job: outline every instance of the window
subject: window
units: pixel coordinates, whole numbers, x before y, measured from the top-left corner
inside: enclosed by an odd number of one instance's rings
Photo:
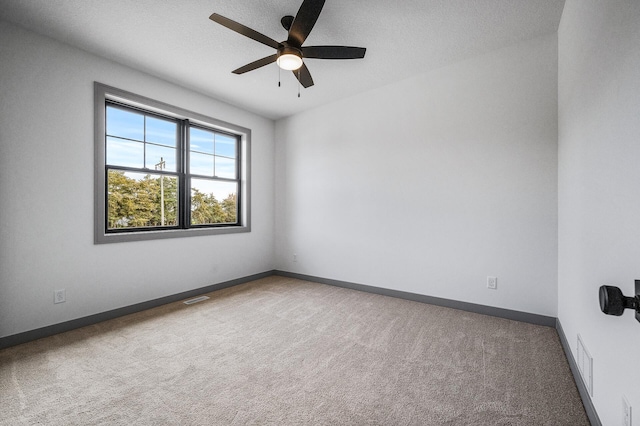
[[[249,188],[250,130],[104,85],[95,82],[95,243],[103,243],[243,232],[250,232]]]

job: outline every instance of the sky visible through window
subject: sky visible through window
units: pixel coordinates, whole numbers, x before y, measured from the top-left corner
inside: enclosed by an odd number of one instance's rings
[[[178,172],[178,127],[175,121],[160,118],[131,110],[119,108],[108,105],[106,109],[106,165],[146,169],[153,175],[154,170],[161,169],[170,172]],[[190,174],[213,178],[213,177],[235,179],[237,175],[236,165],[237,141],[234,136],[228,135],[197,127],[190,127],[189,132],[189,169]],[[213,194],[218,201],[224,200],[231,194],[237,194],[237,186],[235,182],[217,181],[194,177],[191,181],[191,187],[205,194]],[[139,181],[142,174],[125,172],[125,176]]]

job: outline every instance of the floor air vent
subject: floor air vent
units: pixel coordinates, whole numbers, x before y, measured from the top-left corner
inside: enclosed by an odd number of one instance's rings
[[[188,300],[183,302],[185,305],[189,305],[193,304],[206,300],[210,299],[209,297],[205,296],[201,296],[196,298]]]

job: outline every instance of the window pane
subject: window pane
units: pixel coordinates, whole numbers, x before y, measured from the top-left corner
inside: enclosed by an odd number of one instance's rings
[[[152,174],[108,170],[107,181],[108,190],[107,195],[107,229],[141,228],[148,227],[177,226],[178,198],[178,177]]]
[[[215,154],[231,158],[236,158],[236,145],[237,141],[236,138],[228,135],[220,134],[216,134],[215,139]]]
[[[215,157],[215,173],[216,177],[236,179],[235,160],[222,157]]]
[[[191,178],[191,221],[192,225],[214,224],[228,224],[237,223],[237,183],[233,182],[222,182],[210,180]]]
[[[171,147],[176,147],[177,125],[175,122],[156,118],[147,115],[146,120],[146,134],[145,132],[146,141]]]
[[[146,167],[154,170],[177,171],[176,166],[176,149],[163,146],[159,146],[150,144],[146,144]],[[164,160],[164,166],[159,165]]]
[[[211,155],[190,152],[190,164],[189,173],[194,174],[208,176],[214,176],[214,157]]]
[[[191,127],[190,130],[190,150],[205,153],[214,154],[214,132],[202,130],[197,128]]]
[[[106,135],[142,141],[144,140],[144,115],[137,113],[116,108],[111,106],[107,106],[106,111]]]
[[[124,139],[119,139],[111,137],[107,137],[106,156],[106,161],[108,165],[114,165],[128,167],[144,168],[144,143],[131,141]]]

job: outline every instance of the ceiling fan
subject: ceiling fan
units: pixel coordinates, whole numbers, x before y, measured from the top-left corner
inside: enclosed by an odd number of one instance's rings
[[[288,33],[288,37],[285,41],[279,42],[248,27],[216,13],[211,15],[210,19],[236,32],[275,49],[276,53],[248,64],[233,71],[236,74],[242,74],[276,62],[281,69],[291,70],[303,87],[307,88],[314,85],[313,79],[303,59],[359,59],[365,56],[366,48],[342,46],[302,46],[315,24],[324,6],[325,0],[304,0],[295,17],[288,15],[281,18],[281,24]]]

